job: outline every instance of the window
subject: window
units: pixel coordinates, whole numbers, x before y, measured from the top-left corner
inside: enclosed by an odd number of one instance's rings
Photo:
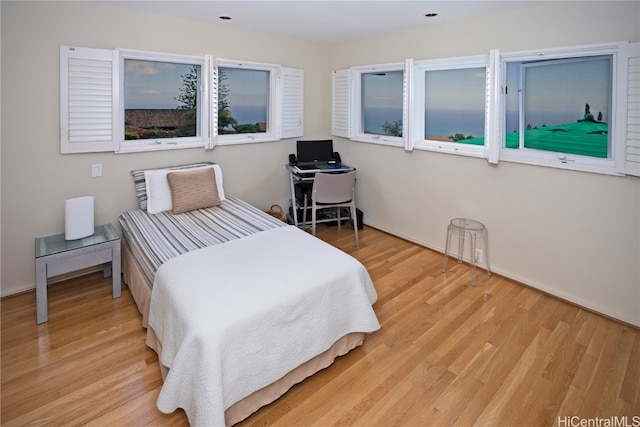
[[[406,60],[403,68],[400,63],[333,71],[332,134],[353,140],[403,146],[408,150],[419,149],[486,158],[488,162],[497,164],[499,160],[601,173],[640,175],[640,43],[609,43],[604,44],[501,54],[498,50],[491,50],[488,55],[418,61]],[[400,117],[400,99],[403,113]]]
[[[425,117],[424,140],[440,140],[478,145],[484,145],[484,106],[486,72],[485,68],[470,68],[468,69],[446,70],[434,70],[425,72],[425,107],[424,111]]]
[[[415,131],[414,148],[478,156],[484,156],[487,96],[488,90],[488,56],[469,57],[437,60],[417,61],[415,68],[416,83],[415,87],[416,93],[415,111],[413,115]]]
[[[626,55],[621,55],[620,44],[611,44],[502,55],[503,71],[503,132],[500,159],[540,165],[608,173],[616,173],[616,144],[624,145],[624,141],[619,139],[619,126],[626,121],[625,106],[626,94],[617,92],[627,85],[627,74],[617,75],[617,70],[625,67]]]
[[[218,141],[220,145],[272,141],[285,138],[302,136],[303,116],[303,70],[281,67],[277,65],[225,60],[218,60],[217,69],[217,129]]]
[[[509,149],[530,149],[559,153],[557,158],[563,158],[568,154],[600,158],[610,158],[609,126],[612,110],[612,55],[591,57],[522,62],[511,62],[507,64],[505,104],[505,147]]]
[[[268,119],[269,115],[270,71],[262,70],[254,70],[224,67],[219,67],[218,72],[218,135],[232,134],[267,133]]]
[[[202,126],[208,118],[202,117],[203,64],[141,59],[123,56],[123,75],[122,84],[124,125],[123,146],[133,147],[135,143],[141,140],[150,140],[156,144],[166,142],[178,143],[180,139],[193,139],[196,144],[206,131]],[[142,142],[148,145],[149,141]]]
[[[403,71],[390,71],[385,72],[361,73],[361,127],[360,131],[365,134],[376,135],[402,136],[403,94]]]
[[[255,142],[261,140],[274,140],[278,139],[277,113],[278,105],[276,101],[277,67],[273,66],[257,64],[237,63],[229,61],[218,61],[218,100],[217,104],[218,120],[217,131],[221,143]]]
[[[220,61],[215,68],[211,56],[198,57],[135,51],[97,49],[60,46],[61,153],[74,153],[108,151],[129,152],[198,147],[211,148],[220,140],[224,144],[268,141],[303,136],[303,70],[281,67],[277,65]]]
[[[347,70],[334,71],[333,80],[333,111],[332,134],[338,136],[344,136],[357,141],[376,143],[399,146],[405,146],[409,137],[404,125],[407,121],[406,117],[409,111],[411,60],[407,60],[404,64],[388,64],[375,66],[357,67]]]
[[[209,127],[210,115],[208,106],[210,102],[209,77],[209,63],[205,57],[193,57],[145,52],[120,50],[119,54],[120,60],[120,104],[119,117],[120,123],[119,152],[174,148],[204,147],[210,138]]]

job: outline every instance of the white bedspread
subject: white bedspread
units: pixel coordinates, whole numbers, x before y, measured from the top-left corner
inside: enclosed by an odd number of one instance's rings
[[[371,306],[377,296],[368,272],[356,259],[294,227],[290,226],[260,232],[247,237],[191,252],[169,260],[157,271],[152,292],[149,320],[162,345],[161,363],[170,368],[157,401],[159,411],[170,413],[180,406],[184,409],[192,426],[221,426],[225,424],[224,411],[239,400],[279,379],[291,370],[328,349],[336,340],[351,332],[373,332],[381,327]]]

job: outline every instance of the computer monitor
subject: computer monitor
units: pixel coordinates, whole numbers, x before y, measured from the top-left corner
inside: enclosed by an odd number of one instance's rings
[[[333,147],[332,140],[297,140],[297,160],[298,164],[306,164],[328,162],[333,159]]]

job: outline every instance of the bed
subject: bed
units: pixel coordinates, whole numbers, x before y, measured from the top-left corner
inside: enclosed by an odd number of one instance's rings
[[[224,194],[221,168],[216,164],[202,163],[159,169],[132,171],[140,208],[122,213],[119,218],[123,244],[123,277],[142,315],[142,324],[147,330],[147,344],[158,353],[164,382],[157,403],[158,410],[167,413],[183,407],[191,425],[233,425],[280,397],[292,386],[333,363],[334,359],[361,345],[365,337],[380,327],[372,307],[378,295],[364,266],[352,257],[297,228],[283,223],[238,198]]]

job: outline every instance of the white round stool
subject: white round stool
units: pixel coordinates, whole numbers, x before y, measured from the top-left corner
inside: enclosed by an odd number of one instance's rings
[[[470,267],[472,271],[472,276],[471,285],[476,287],[476,245],[477,235],[480,234],[484,244],[484,257],[486,264],[486,270],[489,276],[491,275],[489,260],[488,239],[488,231],[484,224],[475,220],[464,218],[453,218],[447,228],[447,234],[442,271],[443,273],[446,272],[451,235],[455,232],[459,235],[458,248],[458,263],[462,263],[463,259],[464,244],[467,233],[469,235],[470,263]]]

